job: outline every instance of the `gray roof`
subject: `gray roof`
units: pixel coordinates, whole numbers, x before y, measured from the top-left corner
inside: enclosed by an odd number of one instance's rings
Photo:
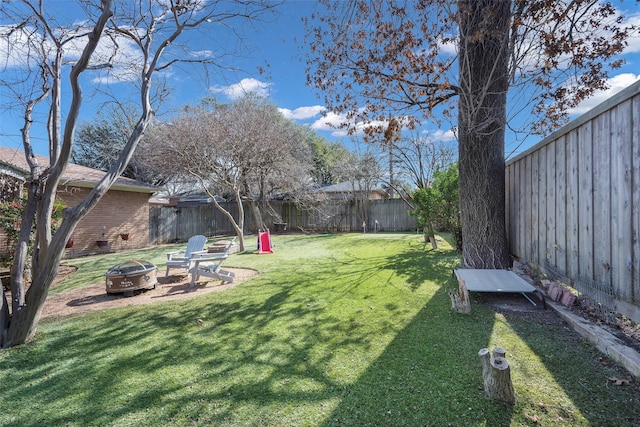
[[[345,181],[340,183],[330,185],[318,188],[317,191],[327,193],[346,193],[355,191],[359,192],[362,191],[366,191],[366,186],[361,183],[357,181],[352,182],[350,181]],[[386,193],[386,191],[380,188],[370,188],[369,191],[373,192],[377,192]]]
[[[106,173],[96,169],[69,163],[64,173],[60,183],[62,185],[87,188],[93,188]],[[5,147],[0,147],[0,173],[4,173],[16,177],[24,179],[28,176],[30,169],[25,157],[24,151],[13,148]],[[116,190],[149,193],[158,191],[157,187],[125,177],[119,177],[110,189]],[[49,166],[49,160],[47,157],[36,155],[38,162],[44,167]]]

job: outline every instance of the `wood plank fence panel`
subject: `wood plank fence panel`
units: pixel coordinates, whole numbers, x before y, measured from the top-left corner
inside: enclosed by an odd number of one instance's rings
[[[324,203],[315,209],[296,206],[293,202],[280,201],[270,202],[275,214],[264,214],[264,222],[275,233],[276,222],[280,228],[282,222],[286,223],[287,231],[310,231],[317,232],[332,231],[341,232],[362,231],[363,217],[367,222],[367,231],[374,231],[376,218],[378,222],[378,231],[416,231],[415,218],[408,215],[409,206],[404,200],[394,199],[392,200],[376,200],[365,203],[355,203],[351,201],[335,201]],[[151,209],[150,230],[151,240],[154,244],[172,242],[186,242],[192,235],[201,234],[208,236],[229,235],[235,234],[235,230],[226,216],[211,204],[185,207],[155,207]],[[245,205],[245,234],[253,234],[258,231],[249,207]],[[234,201],[220,204],[238,219],[238,206]]]
[[[531,183],[530,179],[531,173],[531,159],[525,159],[525,161],[520,163],[521,165],[521,176],[522,182],[520,186],[521,210],[521,224],[524,225],[520,234],[520,241],[519,243],[524,257],[528,259],[531,251],[530,238],[528,238],[531,228]]]
[[[640,96],[637,96],[632,99],[631,127],[632,155],[631,179],[632,183],[631,196],[631,206],[633,210],[631,214],[632,221],[632,225],[630,230],[632,238],[632,266],[631,295],[628,301],[633,307],[628,310],[635,308],[640,311],[640,207],[640,108]],[[639,315],[633,317],[640,317]]]
[[[375,229],[377,220],[377,229],[384,231],[402,231],[406,230],[407,226],[406,218],[409,217],[408,213],[411,209],[409,205],[404,200],[398,199],[387,200],[385,203],[370,203],[368,218],[369,222],[367,229]]]
[[[547,242],[546,233],[547,203],[546,166],[546,149],[541,149],[538,153],[538,167],[539,171],[538,178],[538,192],[537,196],[539,209],[538,210],[538,253],[539,265],[544,265],[546,258],[546,246]]]
[[[516,202],[517,203],[517,191],[512,191],[507,194],[508,205],[512,208],[507,215],[509,222],[508,235],[510,240],[513,244],[511,250],[516,256],[520,256],[520,249],[517,245],[517,239],[518,227],[514,226],[518,223],[516,216],[517,214]],[[515,179],[515,174],[517,173],[518,163],[514,163],[508,168],[509,182],[511,186],[515,186],[517,179]]]
[[[636,82],[584,115],[575,120],[507,163],[508,234],[512,251],[525,255],[527,260],[565,279],[588,298],[640,322],[640,82]],[[519,197],[530,190],[530,201],[520,203]],[[512,212],[513,209],[530,209],[530,223],[527,214]]]
[[[512,216],[514,213],[510,206],[513,206],[513,192],[505,191],[505,208],[506,210],[505,223],[507,238],[510,242],[513,241],[513,232],[514,228],[509,225],[513,222]],[[505,188],[510,188],[513,184],[513,171],[516,165],[511,165],[506,167],[505,174]],[[513,245],[512,250],[513,252]]]
[[[520,216],[521,204],[521,193],[519,187],[521,183],[520,170],[521,172],[521,162],[514,164],[514,181],[513,185],[515,186],[512,205],[515,210],[513,216],[515,224],[521,224]],[[516,256],[520,257],[524,256],[521,244],[522,239],[520,233],[522,232],[521,227],[515,227],[513,234],[514,241],[513,252]]]
[[[518,211],[516,217],[519,224],[524,224],[524,217],[523,212],[525,207],[524,206],[523,188],[524,186],[524,162],[520,162],[517,167],[517,179],[516,183],[517,189],[517,204],[516,204]],[[516,246],[518,248],[518,252],[521,256],[525,256],[526,253],[523,245],[525,232],[524,227],[519,227],[517,231],[517,235]]]

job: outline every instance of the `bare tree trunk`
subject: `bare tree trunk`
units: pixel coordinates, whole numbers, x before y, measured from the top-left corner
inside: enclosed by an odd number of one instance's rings
[[[29,240],[37,208],[38,177],[31,177],[34,178],[29,185],[28,194],[29,194],[21,221],[20,232],[15,249],[11,272],[11,284],[12,312],[16,312],[25,302],[24,279],[24,273],[27,261]]]
[[[266,231],[266,226],[264,222],[260,208],[257,201],[253,200],[249,200],[249,204],[254,218],[254,221],[258,230],[261,230]]]
[[[221,206],[214,195],[208,190],[202,178],[198,175],[193,175],[198,179],[208,195],[212,200],[215,207],[228,219],[235,231],[239,241],[239,251],[243,253],[245,249],[244,226],[244,207],[241,199],[240,192],[236,189],[234,193],[237,202],[238,210],[238,220],[235,219],[232,214]]]
[[[509,268],[512,262],[507,243],[505,225],[505,186],[504,141],[506,118],[506,97],[508,85],[508,47],[511,0],[481,0],[477,1],[459,0],[458,5],[458,16],[460,32],[459,49],[460,82],[458,123],[459,129],[459,182],[464,266],[470,268]]]
[[[0,348],[3,348],[3,344],[6,338],[6,335],[8,331],[9,322],[10,322],[9,306],[1,279],[0,280],[0,289],[2,289],[2,294],[0,302]]]
[[[6,348],[22,344],[32,337],[36,330],[47,295],[50,286],[58,272],[60,260],[63,253],[61,248],[59,258],[54,261],[53,267],[41,269],[40,274],[34,278],[27,294],[25,304],[19,307],[17,311],[11,313],[11,321],[10,326],[6,332],[2,346]]]
[[[437,243],[435,237],[435,233],[432,222],[428,222],[424,229],[425,235],[425,244],[427,240],[431,243],[431,246],[433,250],[437,249]]]

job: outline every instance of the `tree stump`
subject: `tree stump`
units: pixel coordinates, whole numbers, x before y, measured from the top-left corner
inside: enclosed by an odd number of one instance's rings
[[[506,357],[506,350],[496,347],[491,358],[488,348],[484,348],[479,351],[478,355],[481,359],[483,371],[483,384],[485,393],[491,398],[500,400],[508,404],[515,404],[515,395],[510,374],[510,367]]]
[[[465,284],[463,280],[459,280],[459,290],[449,290],[449,294],[451,301],[452,305],[452,309],[460,313],[470,314],[471,308],[468,291]]]

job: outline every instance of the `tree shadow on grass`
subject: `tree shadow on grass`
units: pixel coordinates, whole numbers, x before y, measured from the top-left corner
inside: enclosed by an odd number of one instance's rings
[[[473,304],[483,304],[497,311],[497,323],[516,333],[522,344],[508,350],[507,359],[512,358],[515,364],[512,374],[517,395],[520,390],[520,406],[528,411],[528,419],[533,420],[545,417],[558,420],[567,425],[585,425],[640,426],[640,384],[635,380],[626,385],[616,386],[611,378],[626,379],[631,375],[620,367],[616,366],[595,348],[567,326],[551,309],[544,310],[541,305],[534,307],[520,295],[474,295]],[[526,393],[527,385],[543,381],[550,383],[544,395],[533,398]],[[536,355],[536,360],[520,360],[519,350],[523,344]]]
[[[337,258],[324,269],[302,264],[291,268],[284,280],[274,281],[267,275],[224,293],[204,296],[194,300],[106,311],[56,324],[35,345],[16,350],[0,363],[3,372],[16,372],[20,376],[3,378],[3,402],[20,402],[27,398],[32,402],[30,413],[15,413],[4,419],[6,425],[109,425],[120,424],[157,425],[402,425],[479,424],[506,425],[511,417],[511,409],[485,398],[480,388],[481,380],[477,351],[485,346],[492,332],[493,316],[482,312],[463,317],[450,312],[447,293],[437,285],[451,281],[451,266],[446,257],[428,259],[429,253],[413,254],[413,248],[387,258]],[[419,288],[429,273],[434,284]],[[392,275],[402,278],[400,284]]]
[[[329,426],[380,425],[405,426],[452,425],[509,425],[513,408],[487,398],[482,389],[481,367],[477,355],[479,349],[485,347],[492,332],[493,322],[491,316],[479,314],[464,316],[451,312],[448,296],[444,289],[440,289],[406,326],[395,337],[376,360],[369,367],[341,396],[340,403],[322,425]]]

